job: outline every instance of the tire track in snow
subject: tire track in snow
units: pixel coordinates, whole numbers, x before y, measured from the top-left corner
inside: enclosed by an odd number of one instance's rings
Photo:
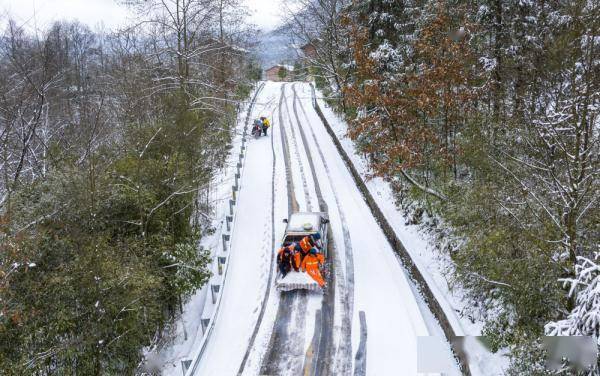
[[[366,346],[367,336],[367,331],[366,316],[364,311],[359,311],[360,325],[360,330],[361,328],[359,346],[356,353],[355,360],[354,376],[366,376],[366,355],[367,350]]]
[[[331,364],[334,323],[334,315],[335,299],[337,284],[337,270],[336,263],[330,261],[337,259],[337,249],[330,231],[328,233],[328,258],[325,263],[329,268],[329,272],[324,276],[328,286],[322,299],[321,308],[315,316],[315,326],[312,343],[309,347],[305,356],[305,360],[304,373],[315,375],[328,374],[332,372]],[[297,127],[301,136],[304,151],[309,163],[315,187],[315,192],[318,198],[320,211],[328,212],[328,207],[323,197],[313,160],[303,127],[297,112],[295,83],[292,87],[294,93],[293,100],[293,109]]]
[[[340,204],[338,194],[331,176],[329,168],[319,143],[311,126],[309,126],[310,132],[327,175],[328,180],[333,194],[342,225],[345,253],[345,286],[341,286],[341,299],[343,307],[342,312],[342,332],[334,356],[330,353],[333,342],[333,333],[331,329],[333,325],[333,299],[330,301],[329,312],[323,311],[322,319],[321,340],[319,346],[319,354],[316,374],[321,375],[330,373],[335,374],[350,374],[352,369],[352,351],[351,338],[354,298],[354,275],[353,252],[351,239],[347,224],[346,218]],[[298,98],[295,85],[293,86],[294,98],[294,109],[297,100],[305,119],[309,119],[302,103]],[[328,361],[334,360],[335,364],[330,364]],[[337,257],[336,262],[341,262]],[[311,153],[308,149],[306,153]],[[326,314],[330,315],[328,318]]]
[[[266,355],[260,368],[260,373],[267,375],[280,375],[288,373],[292,375],[301,374],[303,361],[304,335],[307,304],[307,290],[298,291],[282,292],[275,321]],[[298,211],[298,204],[295,197],[289,153],[289,148],[282,113],[286,84],[282,85],[279,106],[279,128],[284,154],[285,168],[288,193],[288,219],[290,214]]]
[[[312,205],[309,192],[308,185],[304,169],[304,164],[300,155],[296,135],[293,124],[286,97],[284,101],[287,114],[288,121],[289,127],[290,125],[292,143],[294,148],[294,153],[298,162],[301,177],[303,185],[304,194],[306,202],[306,211],[311,212],[312,210]],[[314,179],[315,184],[317,184],[316,178]],[[280,125],[283,126],[283,124]]]
[[[368,207],[395,254],[400,265],[410,282],[415,284],[411,288],[414,294],[420,295],[431,312],[438,322],[448,342],[461,371],[464,376],[470,376],[471,372],[468,361],[463,351],[457,347],[453,340],[457,337],[455,329],[421,271],[390,224],[375,200],[357,169],[332,128],[329,124],[317,101],[314,85],[310,83],[314,109],[332,140],[334,146],[337,150]]]
[[[242,374],[244,370],[255,341],[266,310],[268,298],[270,293],[274,271],[273,273],[275,258],[275,253],[273,252],[275,248],[275,221],[274,217],[275,209],[275,191],[276,155],[275,151],[273,130],[271,130],[272,169],[271,184],[271,216],[270,220],[271,224],[271,245],[269,250],[271,254],[269,269],[269,273],[266,291],[261,306],[259,316],[256,323],[243,359],[238,371],[238,375]],[[273,116],[271,112],[271,119]],[[288,200],[290,199],[288,195]]]
[[[279,104],[279,127],[284,157],[286,179],[287,183],[288,197],[288,218],[291,213],[294,213],[298,211],[298,203],[295,196],[295,192],[293,182],[290,159],[289,150],[287,142],[287,137],[283,123],[283,119],[281,109],[285,94],[285,90],[286,84],[281,86],[281,94]]]
[[[197,353],[193,358],[189,369],[185,373],[185,375],[194,375],[203,355],[211,336],[216,318],[220,308],[221,299],[225,285],[229,262],[225,268],[225,269],[221,287],[221,292],[219,295],[217,305],[208,326],[207,331],[200,345],[200,348]],[[251,100],[247,110],[243,131],[244,136],[247,132],[250,117],[255,106],[257,97],[264,87],[266,83],[262,82],[256,90]]]

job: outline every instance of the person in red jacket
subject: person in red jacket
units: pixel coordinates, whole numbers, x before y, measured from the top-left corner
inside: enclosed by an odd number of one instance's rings
[[[278,268],[284,278],[292,269],[299,272],[299,267],[296,263],[295,255],[302,250],[297,243],[291,243],[290,245],[280,248],[278,252],[277,259]]]
[[[303,258],[301,266],[302,271],[307,273],[318,283],[321,288],[324,288],[325,282],[320,272],[319,267],[323,265],[325,260],[323,255],[314,248]]]
[[[293,254],[288,247],[282,247],[278,252],[277,258],[277,262],[279,270],[283,278],[290,272],[294,266],[293,264],[294,262]]]

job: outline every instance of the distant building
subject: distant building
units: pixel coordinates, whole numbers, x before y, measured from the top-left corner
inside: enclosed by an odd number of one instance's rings
[[[294,69],[293,66],[278,64],[265,70],[265,76],[266,80],[275,81],[291,81]]]
[[[316,58],[317,54],[317,51],[315,45],[311,42],[310,42],[300,47],[300,48],[303,53],[305,58],[308,59],[312,59]]]

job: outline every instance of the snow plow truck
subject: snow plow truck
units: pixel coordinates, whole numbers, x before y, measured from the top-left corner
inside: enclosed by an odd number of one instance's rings
[[[328,256],[328,228],[329,220],[326,212],[299,212],[291,215],[289,219],[283,219],[287,226],[283,238],[281,247],[287,247],[294,243],[299,243],[302,239],[308,235],[320,234],[320,249],[326,261]],[[306,273],[301,270],[297,271],[292,270],[283,277],[279,271],[276,280],[276,286],[279,291],[289,291],[303,289],[320,292],[321,288],[317,282]]]

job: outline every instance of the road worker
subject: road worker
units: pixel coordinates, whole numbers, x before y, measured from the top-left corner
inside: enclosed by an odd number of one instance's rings
[[[309,235],[305,236],[300,242],[300,246],[304,249],[310,250],[311,249],[316,247],[319,251],[321,247],[320,243],[321,237],[320,233],[316,232],[316,233]]]
[[[289,246],[287,247],[282,247],[278,252],[277,261],[279,270],[283,279],[292,269],[296,269],[294,257],[294,253],[293,249],[291,250]]]
[[[269,121],[266,117],[262,116],[264,117],[260,117],[260,119],[262,122],[262,131],[264,136],[268,135],[267,134],[267,130],[270,126],[270,122]]]
[[[294,242],[290,244],[279,249],[278,254],[277,260],[279,269],[282,273],[282,278],[293,268],[297,273],[300,267],[300,263],[296,259],[296,254],[301,253],[302,249],[298,243]],[[285,272],[281,269],[283,268],[286,270]],[[289,261],[289,267],[287,266]]]
[[[301,265],[301,270],[307,273],[318,283],[321,288],[325,285],[325,281],[321,275],[319,267],[323,265],[325,260],[323,255],[314,248],[312,248],[309,252],[304,258]]]
[[[253,135],[256,137],[260,137],[263,125],[262,120],[258,119],[255,119],[253,123],[253,125],[251,133]]]
[[[299,243],[300,251],[295,253],[295,261],[298,268],[299,268],[301,264],[304,257],[314,248],[320,249],[320,246],[316,243],[322,238],[318,232],[314,234],[308,235],[301,239]]]

